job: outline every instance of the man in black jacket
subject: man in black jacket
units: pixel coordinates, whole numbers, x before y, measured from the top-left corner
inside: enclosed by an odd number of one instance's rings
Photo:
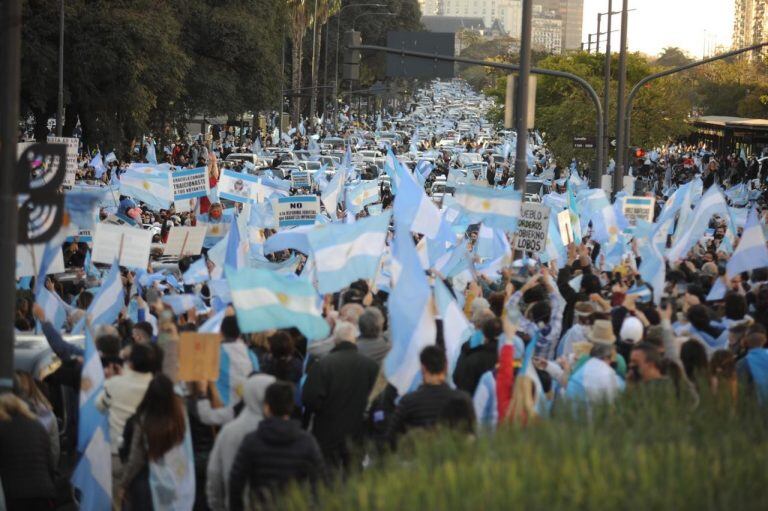
[[[319,444],[327,463],[339,466],[347,466],[349,462],[349,442],[358,443],[362,440],[364,431],[364,416],[369,396],[378,376],[379,367],[376,362],[358,352],[355,342],[358,330],[350,323],[344,322],[337,325],[334,335],[335,346],[330,353],[310,367],[302,392],[303,403],[312,416],[312,431]]]
[[[447,404],[457,399],[465,400],[471,408],[472,403],[469,395],[462,391],[452,389],[446,382],[447,370],[447,360],[444,350],[438,346],[432,345],[424,348],[420,354],[420,358],[423,383],[417,390],[403,396],[392,417],[387,435],[393,445],[398,435],[412,428],[432,427],[437,423]]]
[[[299,423],[290,419],[294,401],[293,385],[286,382],[275,382],[268,387],[265,394],[264,414],[266,418],[260,422],[256,431],[249,434],[244,438],[233,464],[229,478],[230,511],[244,510],[243,491],[248,482],[252,500],[265,504],[275,503],[275,492],[282,490],[290,481],[308,481],[314,489],[315,483],[323,477],[324,471],[322,456],[316,441],[310,434],[302,430]],[[255,502],[251,501],[250,508],[255,506]]]

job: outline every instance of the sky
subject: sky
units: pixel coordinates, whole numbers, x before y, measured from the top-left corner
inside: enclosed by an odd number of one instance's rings
[[[730,49],[734,11],[734,0],[629,0],[629,9],[637,9],[628,13],[628,48],[632,51],[639,51],[656,57],[664,47],[676,46],[681,48],[693,57],[701,58],[706,48],[707,56],[714,54],[714,49],[718,44]],[[583,42],[588,40],[588,34],[597,32],[597,12],[607,12],[608,0],[584,0]],[[613,18],[612,51],[619,46],[621,14],[616,14]],[[622,0],[613,0],[613,12],[621,10]],[[603,15],[601,31],[605,31],[606,16]],[[601,36],[601,50],[604,51],[604,36]]]

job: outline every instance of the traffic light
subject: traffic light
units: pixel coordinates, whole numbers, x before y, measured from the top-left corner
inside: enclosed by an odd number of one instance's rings
[[[345,32],[344,37],[344,51],[343,80],[359,80],[359,73],[361,58],[361,52],[358,50],[350,50],[348,46],[357,46],[362,44],[361,33],[357,31],[350,30]]]

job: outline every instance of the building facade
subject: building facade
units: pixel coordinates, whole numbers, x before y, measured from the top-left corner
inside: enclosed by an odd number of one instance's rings
[[[532,28],[532,47],[535,49],[556,54],[562,53],[563,49],[563,21],[555,10],[549,10],[545,9],[540,5],[533,5]]]
[[[732,42],[734,48],[738,48],[752,45],[764,41],[768,33],[768,0],[735,0],[734,22]],[[756,54],[752,53],[749,58],[753,58]]]
[[[562,48],[564,51],[573,50],[579,50],[581,47],[584,0],[534,0],[534,3],[541,5],[544,11],[556,11],[562,23],[561,31],[562,35]]]

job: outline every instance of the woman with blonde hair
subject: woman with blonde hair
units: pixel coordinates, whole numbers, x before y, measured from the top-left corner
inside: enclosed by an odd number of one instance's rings
[[[530,422],[535,421],[539,418],[535,408],[536,388],[533,380],[529,375],[521,374],[516,377],[513,389],[513,393],[507,416],[507,422],[525,427]]]
[[[9,393],[0,394],[0,476],[5,494],[6,511],[33,511],[53,509],[53,500],[55,496],[54,473],[55,468],[50,449],[48,433],[26,403],[16,395]]]
[[[30,373],[21,371],[16,371],[14,393],[24,401],[38,420],[45,428],[49,436],[51,455],[53,460],[54,466],[58,465],[60,451],[58,422],[50,402],[40,389]]]

